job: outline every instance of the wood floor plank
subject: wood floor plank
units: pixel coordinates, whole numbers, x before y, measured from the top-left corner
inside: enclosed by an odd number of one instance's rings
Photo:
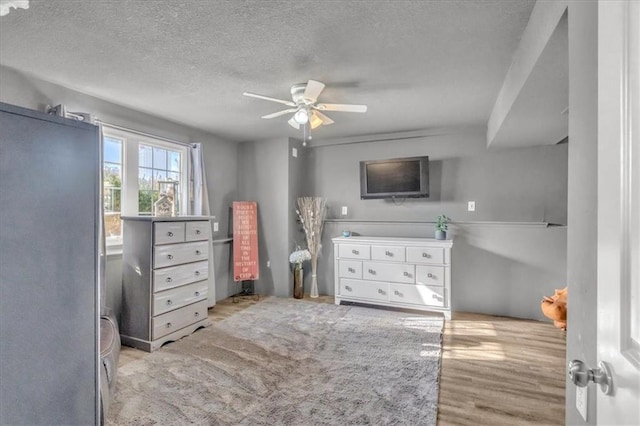
[[[519,425],[563,425],[565,416],[565,381],[564,374],[566,337],[564,332],[553,327],[550,323],[478,314],[455,312],[451,320],[445,321],[438,409],[438,426]],[[260,301],[256,296],[242,296],[235,299],[229,298],[218,302],[214,308],[209,310],[209,319],[213,322],[220,321]],[[120,366],[144,357],[148,353],[123,346],[120,358]],[[333,296],[323,296],[312,300],[305,295],[305,300],[323,303],[334,303]]]

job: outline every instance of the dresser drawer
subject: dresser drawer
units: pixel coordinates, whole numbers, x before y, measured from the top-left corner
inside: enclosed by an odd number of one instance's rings
[[[362,261],[339,260],[339,276],[341,277],[358,279],[362,278]]]
[[[437,247],[407,247],[407,262],[413,263],[430,264],[444,264],[444,249]]]
[[[405,247],[399,246],[384,246],[372,245],[371,248],[371,259],[374,260],[392,261],[405,262]]]
[[[154,268],[158,268],[192,262],[207,260],[208,259],[209,241],[204,241],[202,242],[195,242],[179,244],[164,245],[154,247]]]
[[[153,292],[157,292],[184,285],[193,282],[207,280],[209,275],[209,266],[207,261],[204,261],[177,266],[153,270]]]
[[[340,295],[343,297],[353,297],[388,301],[388,294],[389,284],[380,282],[345,279],[340,279]]]
[[[153,299],[153,308],[152,315],[156,316],[200,300],[206,299],[207,296],[208,284],[207,280],[198,282],[160,292],[154,294]]]
[[[445,290],[443,287],[439,287],[419,285],[412,285],[390,284],[389,301],[427,306],[443,307],[447,306],[445,294]]]
[[[185,222],[156,222],[154,225],[154,243],[157,245],[185,242]]]
[[[383,281],[405,283],[415,283],[415,266],[408,264],[375,262],[367,261],[363,263],[363,271],[362,273],[363,279],[379,281]]]
[[[171,311],[156,317],[152,318],[152,340],[158,339],[164,336],[187,326],[203,319],[207,318],[207,311],[206,300],[205,300]]]
[[[370,259],[370,245],[345,244],[340,244],[339,249],[339,258],[364,259]]]
[[[185,241],[197,241],[208,240],[210,237],[210,221],[195,221],[193,222],[186,222],[186,232]]]
[[[444,286],[445,280],[445,267],[441,266],[416,265],[416,283],[424,285],[433,286]]]

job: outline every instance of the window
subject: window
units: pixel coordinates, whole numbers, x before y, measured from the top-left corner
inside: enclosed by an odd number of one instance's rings
[[[105,136],[103,140],[103,146],[104,150],[103,157],[103,187],[105,227],[105,232],[107,239],[120,238],[122,233],[121,228],[121,223],[122,175],[123,166],[122,157],[122,151],[123,141],[112,137]]]
[[[122,230],[121,215],[152,215],[153,205],[163,191],[178,192],[174,195],[176,214],[186,214],[187,196],[187,164],[188,152],[185,146],[105,127],[103,141],[103,188],[106,238],[108,246],[115,246],[121,244]],[[172,190],[177,186],[177,191]]]

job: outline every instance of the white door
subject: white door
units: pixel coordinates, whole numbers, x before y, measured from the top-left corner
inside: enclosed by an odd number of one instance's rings
[[[597,405],[597,423],[601,425],[621,424],[640,425],[640,82],[640,1],[600,1],[598,12],[598,196],[598,293],[597,331],[598,362],[604,362],[610,368],[613,381],[612,394],[608,396],[598,388]]]

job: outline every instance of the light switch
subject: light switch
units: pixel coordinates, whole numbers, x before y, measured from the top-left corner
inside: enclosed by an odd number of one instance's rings
[[[342,206],[341,213],[343,216],[348,214],[348,207],[346,206]]]
[[[475,211],[476,206],[475,205],[475,201],[469,201],[468,204],[468,211]]]
[[[213,225],[213,232],[218,232],[219,230],[219,224],[218,222],[214,222]]]
[[[297,157],[298,154],[297,149],[298,148],[293,147],[295,148],[292,148],[292,155],[293,157]]]

